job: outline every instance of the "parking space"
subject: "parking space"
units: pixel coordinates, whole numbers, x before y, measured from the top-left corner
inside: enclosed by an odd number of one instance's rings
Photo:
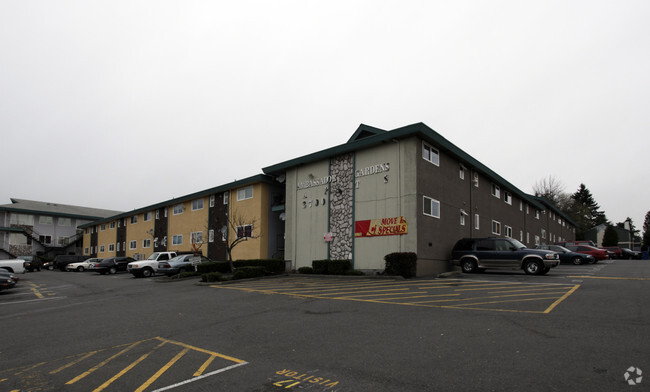
[[[520,282],[466,279],[402,280],[375,280],[293,277],[277,279],[247,282],[234,284],[212,285],[213,288],[244,291],[265,294],[286,295],[295,297],[353,301],[381,304],[438,308],[448,308],[472,310],[483,310],[507,312],[548,313],[581,286],[572,284]]]
[[[46,386],[54,387],[58,390],[99,392],[104,391],[163,391],[219,374],[247,364],[246,361],[212,351],[159,337],[96,350],[62,358],[31,364],[24,366],[0,371],[0,390],[15,391],[29,390],[36,391]]]

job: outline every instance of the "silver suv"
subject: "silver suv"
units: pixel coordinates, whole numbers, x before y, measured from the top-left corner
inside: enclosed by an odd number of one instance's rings
[[[460,266],[463,272],[470,273],[484,270],[488,268],[523,269],[526,274],[544,275],[552,268],[557,267],[560,263],[559,255],[552,251],[528,248],[520,242],[511,238],[463,238],[456,243],[452,251],[452,262],[456,265]]]

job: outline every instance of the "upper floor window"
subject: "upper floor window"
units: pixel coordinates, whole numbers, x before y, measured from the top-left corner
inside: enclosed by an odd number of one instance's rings
[[[58,226],[61,226],[68,227],[72,225],[71,220],[72,219],[68,218],[59,217],[58,220]]]
[[[422,158],[436,165],[437,166],[439,166],[439,151],[431,146],[424,142],[422,144]]]
[[[204,204],[204,200],[201,198],[202,199],[197,199],[192,201],[192,211],[203,209]]]
[[[184,210],[183,205],[184,204],[178,204],[173,207],[173,214],[175,215],[182,214]]]
[[[53,217],[49,216],[40,216],[39,219],[39,224],[50,225],[54,224],[53,223]]]
[[[152,212],[148,211],[150,212],[145,212],[144,215],[144,221],[150,221],[152,218]]]
[[[473,179],[472,179],[474,187],[479,187],[479,177],[478,173],[474,172],[473,175]]]
[[[253,197],[253,187],[252,185],[250,186],[246,186],[248,187],[238,189],[237,194],[237,200],[239,201],[243,200],[250,199]]]
[[[223,193],[223,204],[225,205],[229,204],[229,192],[227,191]]]
[[[252,237],[252,232],[253,226],[251,225],[244,225],[242,226],[238,226],[237,229],[237,238],[241,238],[248,237],[248,238]]]
[[[136,224],[138,220],[138,216],[136,215],[132,216],[131,217],[131,224]]]
[[[211,195],[209,199],[209,207],[214,207],[215,205],[215,195]]]
[[[117,222],[113,221],[109,223],[109,227],[112,229],[115,229],[116,225],[116,223]]]
[[[502,234],[501,233],[501,223],[497,221],[493,220],[492,223],[492,233],[498,235]]]
[[[494,197],[500,198],[500,188],[498,185],[494,184],[492,184],[491,192]]]
[[[510,205],[512,205],[512,196],[509,192],[505,192],[504,195],[504,202]]]

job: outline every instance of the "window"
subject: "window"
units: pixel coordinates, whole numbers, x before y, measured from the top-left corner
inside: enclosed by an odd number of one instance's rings
[[[203,242],[203,232],[201,231],[199,232],[192,232],[191,235],[191,242],[194,244],[202,244]]]
[[[505,227],[505,236],[511,238],[513,233],[512,227],[506,226]]]
[[[523,211],[523,201],[520,200],[519,206],[519,210],[522,211]]]
[[[460,166],[459,173],[459,178],[462,180],[466,179],[465,178],[465,170],[461,167]]]
[[[33,226],[34,224],[34,216],[32,215],[20,214],[14,214],[12,213],[10,217],[10,224],[28,225]],[[48,218],[46,217],[40,217],[43,218]]]
[[[118,245],[116,247],[116,251],[119,252],[120,250],[120,243],[119,242],[115,245]]]
[[[159,210],[156,210],[155,214],[155,218],[157,221],[160,217]]]
[[[224,192],[223,197],[223,204],[225,205],[229,204],[229,192]]]
[[[69,237],[62,236],[57,238],[57,244],[60,246],[65,246],[69,244]]]
[[[541,237],[544,239],[546,239],[546,231],[545,229],[541,229]]]
[[[138,216],[136,215],[135,215],[131,217],[131,224],[136,224],[138,220]]]
[[[512,205],[512,196],[509,192],[505,192],[504,195],[504,202],[510,205]]]
[[[71,219],[69,218],[65,218],[59,217],[58,220],[58,226],[70,227],[71,225]]]
[[[476,230],[479,230],[480,228],[479,218],[479,214],[475,214],[474,221],[475,219],[475,226],[474,226]]]
[[[209,199],[209,207],[214,207],[215,205],[215,196],[213,195],[211,195]]]
[[[498,185],[494,184],[492,184],[491,192],[494,197],[500,198],[500,188]]]
[[[39,238],[39,242],[43,244],[51,244],[52,242],[52,236],[50,235],[40,235]]]
[[[474,187],[479,187],[479,176],[477,172],[473,173],[473,183]]]
[[[120,228],[121,226],[121,220],[118,220],[117,223],[117,227]]]
[[[151,246],[151,239],[144,239],[143,242],[143,246],[141,247],[146,248],[150,248]]]
[[[110,222],[109,227],[111,229],[115,229],[116,225],[116,223],[117,222],[114,221]]]
[[[133,240],[131,241],[130,241],[129,245],[129,249],[131,249],[132,250],[137,248],[137,241]]]
[[[152,220],[152,212],[148,211],[150,212],[146,212],[142,215],[144,215],[144,221],[148,221]]]
[[[211,243],[215,242],[214,241],[214,231],[215,230],[211,229],[209,231],[209,240],[207,240]]]
[[[105,231],[106,227],[106,226],[105,224],[101,224],[100,227],[100,231]]]
[[[535,245],[540,245],[540,237],[536,235],[535,238]]]
[[[500,235],[501,233],[501,226],[500,222],[492,220],[492,233],[495,234]]]
[[[104,253],[105,251],[105,245],[100,245],[99,250],[100,253]]]
[[[246,237],[248,238],[252,237],[252,232],[253,226],[251,225],[245,225],[243,226],[238,226],[237,229],[237,238],[242,238]]]
[[[183,204],[178,204],[173,207],[173,215],[175,215],[182,214],[184,209],[183,208]]]
[[[539,210],[535,210],[535,218],[538,219],[540,218],[540,214]]]
[[[520,234],[519,238],[520,236],[519,240],[523,242],[524,241],[523,234],[523,230],[520,230]]]
[[[426,215],[438,218],[440,218],[440,202],[434,199],[424,196],[423,199],[423,213]]]
[[[166,206],[164,209],[164,217],[167,218],[168,216],[168,209]]]
[[[89,231],[90,232],[88,228],[86,228],[85,231],[86,236],[88,233],[89,235]]]
[[[89,248],[87,247],[85,248],[84,249],[84,255],[89,255]]]
[[[182,235],[174,235],[172,239],[172,244],[175,245],[182,245]]]
[[[253,187],[252,185],[247,187],[238,189],[237,194],[237,201],[240,201],[250,199],[253,197]]]
[[[466,216],[468,215],[464,210],[460,210],[460,224],[461,226],[465,226],[466,224]]]
[[[53,223],[53,217],[49,216],[40,216],[39,219],[39,224],[48,225],[52,225]]]
[[[204,204],[204,200],[202,199],[192,200],[192,211],[200,210],[203,209]]]
[[[439,151],[426,143],[423,142],[422,147],[423,147],[422,151],[422,155],[423,159],[432,163],[437,166],[439,166]]]

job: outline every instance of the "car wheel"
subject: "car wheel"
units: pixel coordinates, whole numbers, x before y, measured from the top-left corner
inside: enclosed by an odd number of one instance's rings
[[[151,269],[147,268],[145,268],[141,273],[142,276],[146,278],[149,277],[151,277],[153,274]]]
[[[108,272],[110,273],[108,274],[116,274],[117,271],[115,267],[111,267]]]
[[[524,269],[525,273],[530,275],[541,274],[541,270],[542,272],[544,268],[541,263],[541,262],[534,260],[528,260],[530,261],[526,261],[524,265]]]
[[[581,265],[582,263],[582,258],[577,256],[571,259],[572,263],[572,264],[577,265]]]
[[[471,259],[463,259],[461,262],[461,267],[463,272],[468,273],[472,273],[476,271],[477,270],[477,266],[475,261]]]
[[[83,272],[84,271],[84,267],[82,266],[78,266],[76,270],[79,272]]]

